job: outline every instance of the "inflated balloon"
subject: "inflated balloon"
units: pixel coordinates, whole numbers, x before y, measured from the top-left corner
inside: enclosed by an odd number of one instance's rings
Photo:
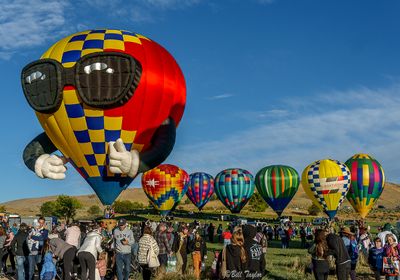
[[[215,192],[223,204],[233,213],[240,213],[241,210],[246,204],[254,192],[254,182],[253,175],[249,171],[241,169],[235,168],[233,169],[227,169],[220,172],[215,178],[214,185],[215,183]]]
[[[81,32],[63,38],[47,50],[40,59],[27,65],[22,71],[21,80],[25,96],[29,104],[35,111],[37,117],[45,132],[40,135],[27,146],[24,152],[24,160],[27,166],[42,178],[63,179],[65,170],[64,165],[68,160],[96,192],[103,204],[111,204],[121,192],[128,186],[138,173],[151,169],[164,161],[172,150],[175,142],[176,128],[180,121],[185,107],[186,93],[184,77],[174,58],[162,47],[155,42],[139,34],[121,30],[101,29]],[[47,155],[60,150],[65,159]]]
[[[256,175],[255,180],[255,184],[258,192],[271,208],[280,216],[293,197],[296,193],[298,189],[300,181],[299,176],[297,172],[294,168],[288,166],[280,165],[273,165],[262,168]]]
[[[189,179],[188,189],[186,195],[200,211],[210,199],[214,192],[214,180],[212,176],[206,173],[201,172],[198,172],[190,174]]]
[[[167,215],[180,201],[187,191],[188,186],[189,176],[184,170],[174,165],[166,164],[162,164],[155,168],[144,173],[141,180],[143,189],[150,201],[156,209],[160,211],[161,215]]]
[[[357,154],[346,161],[346,164],[350,170],[351,174],[351,183],[349,191],[347,194],[347,198],[355,210],[355,211],[359,213],[362,218],[366,217],[373,206],[380,196],[383,190],[385,182],[385,178],[383,169],[379,162],[367,154]]]
[[[349,189],[351,178],[350,171],[346,165],[336,160],[326,159],[316,161],[305,168],[302,174],[302,185],[306,193],[312,201],[324,211],[328,215],[330,219],[333,219],[336,214],[339,207],[343,201]]]

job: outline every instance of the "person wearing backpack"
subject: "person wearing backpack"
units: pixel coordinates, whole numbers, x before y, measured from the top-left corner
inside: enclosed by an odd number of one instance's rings
[[[351,280],[356,280],[356,267],[358,259],[359,254],[358,249],[358,244],[354,233],[350,231],[349,227],[344,227],[342,231],[340,233],[342,234],[342,238],[345,245],[349,254],[351,262],[351,266],[350,275]]]
[[[155,239],[153,238],[152,233],[150,226],[145,226],[143,231],[143,235],[140,239],[139,241],[138,254],[138,261],[142,268],[142,276],[143,280],[150,280],[152,274],[153,268],[149,266],[148,260],[148,256],[150,249],[151,248],[154,253],[154,254],[158,255],[159,251],[159,248],[157,243]]]

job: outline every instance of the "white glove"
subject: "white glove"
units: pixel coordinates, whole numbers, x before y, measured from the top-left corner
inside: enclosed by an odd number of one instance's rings
[[[110,141],[109,144],[109,168],[112,173],[125,174],[132,178],[136,177],[138,171],[139,165],[139,152],[136,150],[127,151],[125,145],[120,137],[116,142]]]
[[[43,154],[36,160],[35,165],[35,172],[38,177],[43,178],[48,178],[56,180],[60,180],[65,178],[66,167],[64,165],[69,161],[64,157],[60,157],[56,155]]]

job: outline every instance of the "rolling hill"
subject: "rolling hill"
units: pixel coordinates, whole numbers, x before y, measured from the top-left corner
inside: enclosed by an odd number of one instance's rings
[[[3,203],[7,210],[7,212],[17,213],[24,216],[29,216],[39,214],[42,203],[55,200],[58,196],[49,196],[47,197],[31,198],[15,200]],[[389,183],[387,183],[383,192],[379,200],[375,206],[382,205],[387,209],[394,209],[399,206],[400,190],[400,185]],[[307,214],[307,208],[311,205],[311,201],[307,196],[301,186],[285,212],[285,214]],[[127,200],[139,202],[145,205],[148,205],[148,200],[144,192],[141,188],[130,188],[122,192],[118,199],[119,200]],[[76,196],[83,206],[83,208],[78,211],[78,216],[86,216],[87,209],[91,206],[94,205],[102,206],[95,194]],[[225,208],[220,201],[217,200],[211,201],[205,206],[204,210],[217,211],[224,210]],[[185,204],[186,197],[184,197],[180,204],[181,208],[187,210],[196,210],[196,208],[190,203]],[[274,215],[272,209],[267,209],[266,214]],[[346,200],[342,207],[351,206]],[[250,210],[248,204],[243,210]]]

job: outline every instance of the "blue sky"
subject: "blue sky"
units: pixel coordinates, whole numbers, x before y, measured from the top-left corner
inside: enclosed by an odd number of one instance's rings
[[[169,50],[182,68],[187,84],[187,103],[184,116],[177,133],[177,143],[167,162],[178,165],[189,172],[204,171],[214,175],[225,168],[241,167],[255,174],[262,167],[271,164],[288,164],[302,172],[305,166],[317,159],[332,158],[344,161],[356,153],[369,153],[381,162],[389,182],[400,182],[400,170],[397,153],[400,149],[400,35],[400,1],[361,0],[357,1],[341,0],[173,0],[89,1],[39,0],[25,1],[18,0],[0,3],[0,65],[3,105],[0,111],[2,159],[0,165],[3,192],[0,201],[4,201],[28,197],[61,194],[73,195],[91,193],[91,189],[69,164],[65,181],[41,180],[23,165],[22,152],[26,144],[42,130],[33,112],[24,99],[19,80],[21,69],[28,63],[37,59],[52,44],[66,35],[82,30],[98,28],[116,28],[133,31],[153,39]],[[139,177],[131,186],[141,186]]]

